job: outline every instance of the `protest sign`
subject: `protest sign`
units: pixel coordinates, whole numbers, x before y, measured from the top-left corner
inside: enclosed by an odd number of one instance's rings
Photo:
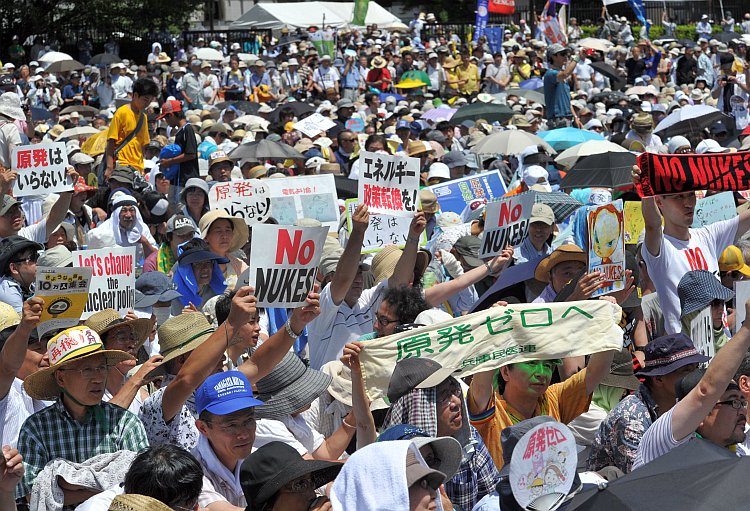
[[[483,259],[498,255],[508,246],[517,246],[524,240],[528,233],[532,208],[535,202],[534,194],[523,194],[509,197],[496,202],[487,203],[485,214],[485,225],[482,240],[482,245],[479,257]]]
[[[596,271],[602,272],[607,286],[599,289],[593,293],[592,297],[598,296],[624,289],[626,264],[625,259],[624,224],[622,200],[618,200],[611,203],[596,207],[591,207],[587,212],[588,248],[588,273]]]
[[[335,179],[332,174],[303,176],[264,180],[264,184],[269,188],[271,199],[271,215],[282,225],[293,225],[299,218],[312,218],[333,229],[338,229],[339,211]]]
[[[81,318],[86,319],[96,312],[109,308],[116,310],[122,315],[134,308],[135,298],[135,271],[136,247],[118,247],[89,250],[81,250],[73,252],[73,267],[90,267],[92,271],[91,281],[87,303]]]
[[[735,318],[734,333],[737,333],[745,320],[745,305],[750,298],[750,280],[745,280],[743,281],[735,281],[734,284],[735,297],[734,301],[735,305]]]
[[[360,173],[358,189],[358,198],[359,202],[367,205],[371,214],[387,214],[395,216],[412,217],[418,208],[418,197],[420,162],[419,158],[414,158],[362,151],[360,155]]]
[[[690,337],[697,351],[706,356],[712,359],[715,354],[713,330],[713,324],[711,310],[711,306],[707,306],[691,320],[689,325],[690,331]],[[703,363],[702,366],[706,367],[708,363]]]
[[[14,183],[13,194],[17,197],[33,195],[45,195],[73,190],[73,185],[65,174],[68,163],[67,153],[63,142],[45,142],[39,144],[18,146],[13,149],[11,156],[11,169],[17,172],[18,176]]]
[[[313,288],[318,265],[320,261],[328,227],[292,227],[268,224],[258,224],[253,227],[253,237],[263,242],[252,244],[250,259],[249,285],[254,287],[259,307],[275,307],[292,308],[303,304],[308,294]]]
[[[733,192],[722,192],[717,194],[711,195],[698,199],[694,210],[694,219],[692,227],[696,228],[711,224],[718,221],[730,219],[737,216]]]
[[[641,233],[645,227],[645,222],[642,213],[641,202],[635,201],[625,201],[623,207],[625,226],[625,244],[630,245],[637,244],[637,241]]]
[[[444,368],[453,370],[458,378],[513,363],[536,360],[581,356],[606,350],[620,350],[622,346],[622,329],[618,326],[621,316],[621,307],[604,300],[580,301],[539,304],[516,304],[504,307],[494,307],[439,323],[368,341],[361,355],[362,369],[369,397],[374,400],[385,393],[396,363],[406,358],[421,357],[432,359]]]
[[[645,152],[638,156],[638,164],[641,170],[640,180],[636,188],[641,197],[695,190],[732,191],[750,189],[750,152],[733,152],[735,153],[667,155]]]
[[[523,435],[514,448],[511,458],[509,480],[515,500],[524,509],[556,509],[552,504],[538,507],[534,506],[544,499],[545,503],[560,502],[568,495],[573,485],[576,473],[577,451],[575,438],[571,429],[559,422],[549,421],[536,426]]]
[[[468,203],[476,199],[485,199],[490,202],[500,199],[508,191],[498,171],[496,170],[449,181],[428,187],[437,197],[441,212],[453,212],[460,215]]]
[[[329,117],[325,117],[317,112],[297,122],[293,125],[295,129],[303,133],[311,138],[335,126],[335,122]]]
[[[402,248],[405,246],[408,236],[411,219],[406,217],[397,217],[389,215],[369,214],[369,224],[364,237],[361,253],[374,253],[388,245],[396,245]],[[357,199],[347,199],[346,204],[347,229],[350,234],[353,228],[352,217],[358,203]],[[424,231],[420,237],[419,246],[424,246],[428,242]]]
[[[348,119],[345,125],[345,128],[355,133],[359,133],[364,131],[365,127],[364,120],[358,117],[355,117]]]
[[[52,330],[69,328],[78,325],[88,299],[89,288],[92,276],[92,268],[44,267],[38,267],[35,284],[35,297],[41,298],[44,302],[40,322],[37,326],[37,330],[40,337]]]
[[[263,222],[271,216],[271,197],[269,188],[260,179],[244,179],[234,181],[218,183],[209,190],[209,202],[211,210],[224,209],[229,215],[243,218],[249,226]]]

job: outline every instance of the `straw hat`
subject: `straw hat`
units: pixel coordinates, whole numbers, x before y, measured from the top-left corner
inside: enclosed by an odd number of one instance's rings
[[[147,496],[136,494],[124,494],[122,495],[117,495],[112,501],[108,511],[171,511],[170,507],[158,500]]]
[[[268,170],[264,165],[257,165],[248,170],[248,178],[252,179],[254,178],[258,178],[267,176]]]
[[[214,329],[202,313],[183,313],[178,316],[173,317],[167,320],[158,330],[158,334],[161,353],[164,358],[162,364],[183,354],[189,353],[203,343],[214,331]]]
[[[171,61],[171,58],[164,52],[160,52],[156,60],[157,63],[167,63]]]
[[[453,58],[452,56],[448,56],[445,60],[442,65],[444,69],[452,69],[459,66],[462,62],[458,60]]]
[[[373,58],[371,63],[374,68],[382,68],[386,67],[387,63],[385,59],[381,56],[377,56]]]
[[[572,244],[563,244],[554,251],[539,263],[535,271],[535,279],[541,282],[549,283],[550,272],[555,266],[563,262],[570,261],[577,261],[585,264],[588,262],[587,253],[581,248]]]
[[[223,219],[229,220],[233,225],[233,235],[232,242],[228,252],[233,252],[239,249],[247,243],[249,236],[249,230],[248,226],[242,218],[232,216],[224,210],[215,210],[207,213],[202,217],[199,223],[199,228],[201,233],[201,237],[205,239],[211,226],[216,220]]]
[[[416,157],[420,156],[424,154],[429,154],[433,152],[431,145],[427,142],[419,140],[414,140],[409,142],[408,147],[408,157]]]
[[[374,256],[371,263],[371,272],[373,276],[375,284],[379,283],[391,277],[398,261],[403,252],[397,245],[387,245]],[[415,273],[421,277],[432,259],[430,252],[421,248],[417,253],[417,257],[415,265]]]
[[[4,329],[17,326],[20,322],[20,317],[12,306],[3,302],[0,302],[0,331],[4,330]]]
[[[327,390],[328,393],[337,401],[351,407],[352,405],[352,379],[351,370],[347,367],[339,360],[334,360],[325,364],[321,367],[320,371],[332,377],[332,381]],[[388,405],[382,397],[371,402],[370,410],[388,409]]]
[[[142,318],[128,320],[121,318],[117,311],[113,309],[105,309],[94,314],[87,319],[84,324],[95,331],[100,337],[104,337],[106,333],[113,329],[124,325],[130,327],[137,343],[136,349],[140,347],[145,341],[151,332],[152,328],[150,319]]]
[[[119,350],[105,350],[98,334],[87,326],[78,326],[64,330],[50,339],[47,346],[47,350],[50,366],[40,370],[26,377],[23,385],[28,395],[34,399],[45,400],[53,400],[60,397],[60,389],[56,382],[55,372],[69,363],[92,356],[102,354],[106,355],[106,363],[113,366],[125,360],[135,360],[130,354]]]

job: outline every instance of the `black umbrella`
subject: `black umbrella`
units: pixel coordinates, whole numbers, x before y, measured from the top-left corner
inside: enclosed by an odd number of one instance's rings
[[[510,119],[514,113],[510,107],[504,104],[485,103],[477,100],[476,102],[469,104],[458,109],[451,119],[451,124],[458,125],[465,121],[469,120],[474,121],[478,119],[483,119],[491,123],[496,121],[503,123]]]
[[[711,39],[715,39],[728,45],[732,40],[736,39],[740,39],[740,35],[735,32],[730,32],[724,31],[716,34],[712,34]]]
[[[358,198],[358,180],[349,179],[347,176],[334,175],[335,183],[336,188],[339,199],[343,199]]]
[[[304,155],[285,143],[271,141],[264,139],[257,142],[252,142],[241,144],[230,152],[228,156],[235,160],[247,159],[262,160],[270,159],[274,160],[295,159],[305,159]]]
[[[279,105],[277,108],[270,113],[269,118],[270,122],[278,122],[282,112],[291,110],[294,114],[295,117],[300,118],[302,115],[313,112],[315,110],[313,106],[307,103],[299,101],[294,101]]]
[[[504,298],[511,296],[515,296],[522,302],[526,302],[524,282],[534,278],[535,269],[539,263],[544,257],[542,256],[523,263],[512,266],[502,271],[500,275],[491,287],[476,301],[472,307],[471,312],[474,312],[487,309],[496,302]]]
[[[610,79],[611,89],[615,91],[620,90],[626,85],[626,78],[620,74],[617,69],[603,62],[595,62],[590,65],[597,71]]]
[[[522,193],[531,193],[535,194],[535,202],[546,204],[552,209],[555,216],[555,223],[561,223],[570,215],[583,205],[582,203],[566,193],[558,191],[556,192],[540,192],[532,190]]]
[[[94,56],[89,60],[89,65],[103,65],[108,66],[114,63],[119,63],[123,61],[118,55],[107,53],[102,53]]]
[[[219,109],[224,109],[233,106],[237,109],[244,113],[253,115],[257,114],[260,107],[259,103],[241,100],[234,101],[224,101],[216,104],[215,106]]]
[[[637,157],[631,152],[608,152],[583,157],[578,160],[563,179],[560,186],[564,188],[576,188],[599,187],[614,188],[632,183],[631,173]]]
[[[750,458],[736,456],[728,450],[705,440],[692,440],[623,477],[610,483],[602,490],[597,489],[579,494],[575,497],[566,511],[591,511],[595,510],[620,511],[662,511],[667,510],[696,511],[710,509],[732,510],[737,509],[746,509],[748,500],[747,475],[750,468]]]
[[[614,104],[618,102],[622,99],[627,99],[627,96],[623,92],[617,91],[612,91],[610,92],[606,92],[598,93],[594,95],[590,98],[590,102],[594,103],[598,102],[602,102],[609,105]]]
[[[99,110],[93,107],[88,106],[84,105],[73,105],[65,108],[60,111],[60,114],[69,114],[73,112],[77,112],[83,115],[92,117],[100,112]]]

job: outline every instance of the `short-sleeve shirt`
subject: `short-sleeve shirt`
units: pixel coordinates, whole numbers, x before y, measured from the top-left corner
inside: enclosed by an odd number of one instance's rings
[[[591,400],[591,395],[587,393],[585,378],[587,369],[584,369],[563,382],[550,385],[543,395],[539,397],[533,416],[548,415],[560,422],[566,424],[588,410]],[[487,409],[479,414],[470,415],[471,423],[479,432],[499,470],[504,464],[500,435],[503,429],[532,417],[525,417],[519,412],[511,407],[500,395],[496,393],[494,402],[490,401]]]
[[[570,87],[566,81],[558,82],[557,77],[560,71],[556,69],[548,69],[543,78],[544,92],[546,107],[546,118],[550,120],[563,117],[572,117],[570,98]]]
[[[695,438],[695,434],[691,434],[680,440],[675,439],[672,432],[673,416],[674,407],[657,419],[646,431],[638,447],[633,465],[633,471],[659,457],[664,455],[673,449]]]
[[[141,408],[139,416],[142,422],[151,445],[156,446],[170,443],[178,445],[187,450],[192,450],[197,444],[200,435],[194,423],[198,416],[193,397],[183,404],[180,410],[170,422],[166,423],[163,416],[162,401],[166,387],[162,387],[155,392],[145,400]]]
[[[718,275],[718,259],[723,250],[734,242],[739,221],[737,217],[727,220],[718,222],[696,229],[689,229],[690,236],[689,240],[682,240],[663,234],[658,257],[643,249],[642,254],[658,294],[664,318],[664,328],[669,335],[681,332],[682,328],[680,320],[681,313],[677,287],[681,278],[690,270],[707,270]]]
[[[117,163],[131,166],[143,173],[144,169],[143,147],[149,143],[150,139],[148,131],[148,122],[144,119],[139,132],[117,153]],[[138,118],[132,109],[129,104],[121,107],[115,112],[107,134],[107,140],[114,140],[116,149],[120,144],[137,126]],[[142,113],[139,115],[146,115]]]
[[[193,127],[190,123],[186,123],[183,127],[178,130],[175,136],[175,144],[181,148],[182,154],[188,155],[193,154],[197,155],[198,151],[197,146],[197,141]],[[180,186],[184,186],[189,178],[199,178],[199,168],[198,157],[181,163],[178,178]],[[176,182],[171,184],[179,184]]]

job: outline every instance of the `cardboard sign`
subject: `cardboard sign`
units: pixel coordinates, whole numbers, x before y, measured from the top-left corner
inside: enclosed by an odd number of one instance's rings
[[[295,129],[303,133],[311,138],[334,127],[335,123],[333,120],[318,113],[314,113],[298,122],[293,125]]]
[[[46,142],[41,144],[18,146],[14,148],[11,155],[11,169],[18,173],[18,177],[14,182],[13,192],[16,197],[64,192],[73,190],[73,185],[67,177],[66,172],[68,161],[65,144],[61,142]]]
[[[645,227],[645,223],[642,212],[641,202],[635,201],[626,201],[623,205],[625,225],[625,245],[636,245],[638,238]]]
[[[588,245],[589,249],[588,260],[588,273],[598,271],[604,273],[604,279],[608,285],[594,292],[593,297],[615,292],[624,289],[626,264],[625,259],[624,224],[622,200],[618,200],[611,203],[596,207],[590,207],[587,213]]]
[[[511,458],[509,480],[514,498],[523,509],[538,509],[533,504],[542,500],[546,503],[561,502],[571,490],[576,473],[577,453],[575,438],[572,431],[562,423],[551,421],[538,425],[523,435],[514,449]],[[539,506],[539,509],[556,509],[554,505]]]
[[[408,236],[411,219],[406,217],[397,217],[389,215],[369,214],[369,225],[366,231],[361,252],[364,253],[374,253],[379,251],[384,247],[388,245],[396,245],[402,248],[405,246]],[[358,204],[357,199],[347,199],[346,204],[347,229],[350,234],[353,227],[352,216]],[[424,246],[428,242],[424,231],[420,237],[419,246]]]
[[[253,227],[253,236],[264,243],[253,243],[250,256],[249,285],[254,287],[259,307],[274,307],[293,308],[304,304],[308,293],[313,289],[318,265],[320,261],[328,227],[291,227],[268,224],[259,224]]]
[[[271,216],[271,197],[269,188],[260,179],[244,179],[216,184],[209,190],[209,202],[211,210],[224,209],[229,215],[243,218],[249,226],[263,222]]]
[[[339,216],[338,199],[334,177],[331,173],[330,174],[314,175],[264,180],[271,193],[271,215],[282,225],[294,225],[297,220],[303,218],[312,218],[333,229],[338,229]]]
[[[530,223],[531,211],[535,201],[533,194],[511,196],[496,202],[491,202],[486,205],[485,225],[482,240],[482,247],[479,255],[481,259],[498,255],[508,246],[518,246],[527,236]]]
[[[37,328],[40,337],[52,330],[71,328],[79,323],[87,301],[92,275],[92,268],[38,267],[35,284],[35,296],[41,298],[44,302],[41,318]]]
[[[711,307],[708,306],[692,319],[689,326],[690,330],[689,334],[697,351],[706,356],[712,359],[715,354],[713,330],[713,323],[711,311]],[[706,367],[709,363],[702,363],[701,366]]]
[[[96,312],[109,308],[116,310],[123,316],[130,310],[134,308],[135,298],[135,281],[136,247],[115,247],[90,250],[82,250],[73,252],[73,267],[90,267],[92,271],[91,281],[88,299],[81,319],[86,319]]]
[[[386,214],[394,216],[407,217],[413,217],[418,207],[418,192],[420,176],[420,162],[419,158],[413,158],[363,151],[360,156],[360,173],[358,189],[358,198],[359,202],[367,205],[371,214]]]
[[[453,212],[460,215],[468,203],[476,199],[485,199],[489,202],[497,201],[508,191],[498,170],[489,172],[470,176],[427,187],[437,196],[441,212]]]
[[[694,219],[692,227],[696,228],[711,224],[718,221],[730,219],[737,216],[733,192],[722,192],[717,194],[708,196],[697,200],[694,212]]]
[[[750,280],[746,280],[744,281],[735,281],[734,284],[735,297],[734,301],[735,305],[735,320],[734,333],[736,334],[739,329],[746,318],[745,315],[745,304],[750,298]]]

